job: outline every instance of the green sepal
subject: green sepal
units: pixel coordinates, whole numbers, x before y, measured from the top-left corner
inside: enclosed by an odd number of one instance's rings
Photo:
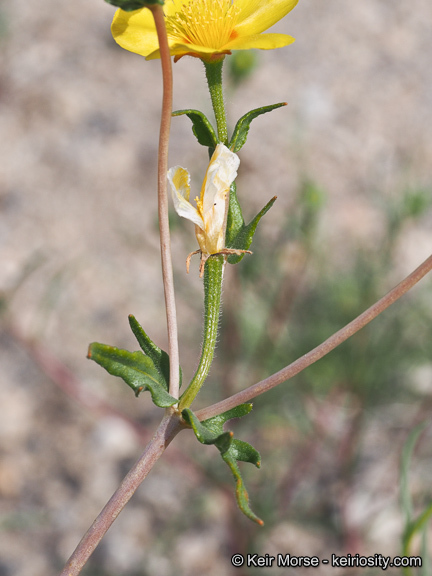
[[[145,354],[150,357],[163,380],[166,390],[169,391],[170,364],[169,355],[152,341],[139,323],[133,315],[129,315],[128,319],[132,331],[138,342],[138,343]],[[179,372],[179,384],[181,388],[182,382],[182,371],[180,367]]]
[[[236,482],[236,500],[241,511],[250,519],[258,524],[263,525],[263,521],[252,511],[249,505],[249,497],[243,481],[237,461],[242,461],[251,463],[260,468],[260,455],[258,451],[246,442],[235,439],[233,439],[233,432],[223,432],[223,426],[228,420],[241,417],[249,413],[252,409],[252,404],[242,404],[224,413],[204,421],[200,422],[194,413],[189,408],[182,410],[182,417],[192,428],[198,440],[204,444],[212,444],[216,446],[220,452],[222,458],[230,468]]]
[[[237,197],[236,190],[236,185],[234,181],[230,188],[229,205],[227,217],[227,223],[225,240],[225,244],[228,248],[245,225],[240,204]]]
[[[110,374],[121,378],[130,386],[137,397],[142,391],[149,390],[154,404],[160,407],[168,407],[173,405],[179,401],[171,396],[165,388],[166,385],[154,364],[153,360],[140,351],[132,352],[107,345],[98,343],[92,343],[89,347],[87,357],[100,365]]]
[[[227,243],[227,247],[230,248],[242,250],[248,250],[250,247],[258,224],[261,219],[273,205],[277,197],[275,196],[263,208],[248,225],[243,224],[236,236],[231,242]],[[228,262],[231,264],[236,264],[241,261],[245,254],[237,255],[233,254],[228,256]]]
[[[120,8],[125,11],[129,12],[153,5],[164,5],[164,0],[104,0],[108,3],[115,6]]]
[[[288,104],[285,102],[262,107],[250,111],[239,119],[236,125],[230,142],[228,147],[234,152],[238,152],[246,142],[251,122],[254,119],[261,115]]]
[[[179,110],[172,113],[172,116],[176,116],[187,115],[192,122],[192,130],[198,141],[202,145],[211,149],[211,151],[215,149],[218,143],[216,133],[212,125],[206,116],[201,111],[189,109],[187,110]]]

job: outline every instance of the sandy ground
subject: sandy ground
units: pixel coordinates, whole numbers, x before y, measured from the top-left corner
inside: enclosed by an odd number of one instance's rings
[[[114,9],[102,1],[4,0],[0,2],[0,289],[10,305],[0,337],[0,576],[45,576],[56,573],[137,455],[158,417],[147,400],[137,403],[132,394],[85,359],[87,344],[95,340],[133,348],[126,315],[133,312],[161,346],[166,347],[165,326],[156,223],[156,147],[161,89],[159,64],[121,50],[112,40],[109,28]],[[247,147],[242,150],[239,184],[250,217],[273,195],[278,195],[278,207],[263,225],[263,234],[272,235],[294,202],[296,187],[305,178],[318,183],[328,194],[322,225],[329,252],[343,263],[358,240],[373,244],[383,227],[380,203],[407,188],[431,188],[432,127],[432,4],[426,0],[365,0],[361,2],[302,0],[293,12],[273,29],[296,37],[295,45],[274,52],[260,53],[256,72],[235,91],[227,91],[230,125],[249,109],[284,100],[289,106],[254,121]],[[241,520],[233,520],[232,498],[207,478],[198,464],[181,455],[183,446],[196,446],[186,438],[155,471],[96,554],[91,575],[241,574],[229,565],[231,533],[245,529]],[[183,261],[196,246],[192,231],[187,226],[173,230],[173,249],[176,280],[183,298],[179,305],[182,365],[189,376],[195,366],[200,333],[200,281],[195,273],[186,278]],[[211,114],[200,61],[186,57],[174,66],[174,109],[199,108]],[[310,527],[292,525],[288,514],[284,523],[270,527],[261,539],[265,550],[294,547],[304,553],[317,552],[337,543]],[[66,396],[47,376],[55,358],[66,366],[85,390],[139,422],[145,432],[138,436],[126,421]],[[206,151],[196,145],[186,117],[173,120],[170,164],[188,166],[197,190],[206,165]],[[431,216],[406,229],[393,279],[399,280],[431,253]],[[376,534],[395,542],[391,531],[399,520],[392,507],[377,518]],[[199,502],[198,526],[184,513],[203,485],[207,496]],[[363,526],[361,497],[353,503],[353,516]]]

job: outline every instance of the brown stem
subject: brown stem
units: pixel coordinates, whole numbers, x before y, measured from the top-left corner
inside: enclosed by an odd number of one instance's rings
[[[374,319],[382,312],[407,292],[428,273],[432,270],[432,254],[415,270],[394,288],[378,301],[355,319],[311,351],[276,373],[265,379],[222,401],[196,412],[197,417],[202,420],[215,416],[246,402],[288,380],[327,354]]]
[[[77,576],[80,572],[103,537],[110,527],[169,444],[182,428],[181,422],[176,412],[168,411],[161,422],[155,434],[139,459],[134,465],[124,479],[119,487],[105,506],[90,528],[84,536],[67,562],[60,576]]]
[[[159,43],[163,83],[163,94],[159,142],[158,165],[158,206],[161,252],[162,270],[167,320],[168,342],[170,365],[170,377],[169,392],[174,398],[179,398],[179,358],[176,311],[170,240],[168,212],[167,178],[169,137],[172,111],[173,83],[171,58],[168,43],[163,10],[162,5],[157,5],[148,6],[153,15]]]

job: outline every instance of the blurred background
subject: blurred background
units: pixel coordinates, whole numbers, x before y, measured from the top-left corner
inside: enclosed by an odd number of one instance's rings
[[[160,347],[167,347],[157,228],[156,154],[161,91],[159,61],[149,62],[116,46],[109,31],[114,9],[102,1],[0,0],[0,500],[0,576],[44,576],[56,574],[145,445],[161,416],[146,397],[135,398],[128,386],[85,359],[88,343],[96,341],[137,350],[126,316],[132,312]],[[279,200],[259,226],[253,245],[254,254],[226,271],[220,343],[206,390],[201,393],[196,406],[203,406],[250,385],[306,353],[382,296],[432,252],[432,34],[432,4],[426,0],[365,0],[361,2],[304,0],[272,30],[294,35],[294,45],[271,52],[249,51],[228,58],[225,66],[227,107],[230,125],[251,108],[286,101],[288,105],[253,121],[247,145],[241,150],[238,192],[247,221],[275,194]],[[432,399],[432,279],[427,277],[408,295],[351,340],[282,387],[255,400],[252,416],[231,425],[237,436],[261,450],[262,469],[242,466],[254,511],[266,521],[263,529],[249,522],[235,507],[233,479],[213,447],[201,447],[191,434],[181,433],[101,543],[83,574],[97,576],[249,575],[253,569],[232,569],[230,559],[235,552],[327,556],[334,554],[400,555],[410,499],[415,517],[427,507],[432,479],[432,429],[426,426],[400,469],[402,450],[415,426],[430,419]],[[196,246],[192,225],[172,214],[172,237],[179,322],[181,362],[186,380],[192,376],[199,355],[202,315],[202,288],[196,260],[187,277],[184,259]],[[195,108],[211,115],[202,63],[185,57],[174,66],[174,109]],[[187,117],[173,118],[170,164],[188,167],[197,194],[207,163],[207,151],[196,143]],[[411,551],[426,556],[427,537],[417,538]],[[400,501],[400,478],[410,478],[403,506]],[[319,567],[313,574],[331,574],[331,568]]]

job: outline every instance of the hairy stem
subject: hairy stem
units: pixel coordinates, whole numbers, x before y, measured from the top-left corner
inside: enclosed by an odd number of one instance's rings
[[[179,410],[189,407],[198,393],[208,375],[213,358],[216,344],[220,311],[222,284],[223,277],[224,257],[220,255],[209,257],[205,264],[204,279],[204,335],[200,360],[195,374],[190,384],[182,396],[180,401]]]
[[[207,62],[203,61],[205,67],[207,80],[216,121],[218,135],[219,141],[227,145],[228,143],[228,135],[225,108],[223,94],[222,77],[223,59],[215,61]]]
[[[205,264],[204,281],[204,290],[205,294],[204,305],[205,310],[204,329],[204,335],[200,360],[195,374],[190,384],[180,399],[179,409],[181,410],[191,405],[208,375],[213,358],[217,340],[217,335],[221,301],[224,261],[224,257],[220,255],[213,255],[208,258]],[[217,126],[218,140],[224,143],[228,143],[228,137],[226,115],[223,97],[222,76],[223,59],[210,62],[203,61],[206,71],[206,75]]]
[[[169,444],[182,428],[181,422],[176,412],[168,410],[152,439],[139,459],[126,476],[123,481],[84,536],[67,562],[60,576],[77,576],[80,572],[103,537],[110,527]]]
[[[427,274],[432,270],[432,254],[415,270],[394,288],[378,301],[355,319],[311,351],[276,373],[265,379],[226,399],[195,413],[200,420],[204,420],[222,413],[250,400],[275,387],[296,375],[331,351],[370,322],[407,292]]]
[[[178,336],[175,298],[172,263],[168,211],[167,179],[169,138],[172,110],[173,84],[171,58],[167,38],[163,9],[161,5],[148,6],[153,15],[159,42],[163,83],[163,94],[159,141],[158,164],[158,208],[161,252],[162,270],[167,321],[168,343],[170,366],[170,373],[169,392],[174,398],[179,398],[179,359]]]

